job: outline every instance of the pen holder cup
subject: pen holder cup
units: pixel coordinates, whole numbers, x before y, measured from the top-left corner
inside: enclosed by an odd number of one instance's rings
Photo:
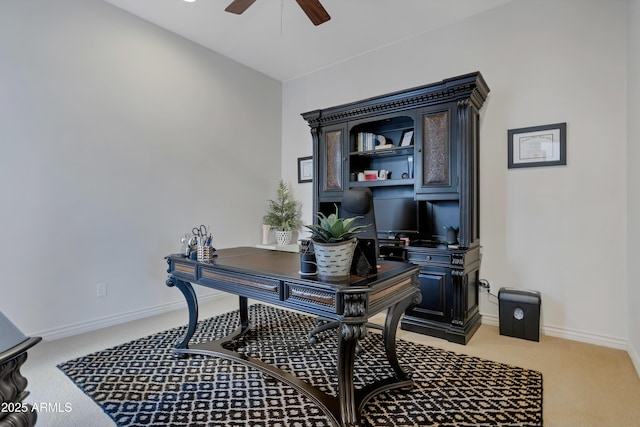
[[[197,260],[200,261],[207,261],[213,259],[213,247],[211,246],[197,246]]]

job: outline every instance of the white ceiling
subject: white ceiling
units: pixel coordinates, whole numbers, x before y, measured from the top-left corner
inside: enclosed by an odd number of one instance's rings
[[[200,0],[190,3],[180,0],[104,0],[111,4],[281,81],[286,81],[379,48],[455,22],[512,0],[320,0],[332,19],[315,27],[294,0],[258,0],[240,16],[223,11],[232,0]]]

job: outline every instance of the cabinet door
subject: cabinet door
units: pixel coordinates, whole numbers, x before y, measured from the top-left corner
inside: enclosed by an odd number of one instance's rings
[[[452,284],[450,270],[446,268],[428,267],[421,270],[418,277],[419,285],[422,295],[422,300],[420,304],[407,311],[407,315],[434,321],[448,323],[450,320],[450,310],[452,293],[451,288]]]
[[[442,193],[454,193],[458,192],[456,128],[456,103],[448,103],[425,108],[420,111],[419,118],[416,128],[417,134],[415,140],[416,147],[415,182],[415,190],[417,194]]]
[[[340,125],[328,126],[322,129],[321,141],[319,149],[319,197],[341,196],[345,188],[346,154],[346,123]]]

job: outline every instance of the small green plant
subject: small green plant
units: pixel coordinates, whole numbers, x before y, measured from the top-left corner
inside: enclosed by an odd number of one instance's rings
[[[269,207],[267,212],[263,217],[263,223],[269,225],[276,230],[287,231],[297,230],[302,225],[301,216],[301,211],[302,203],[294,199],[286,183],[282,180],[280,180],[277,192],[277,196],[275,200],[269,199]]]
[[[356,226],[352,226],[353,222],[363,217],[359,216],[343,219],[338,216],[338,207],[335,205],[336,212],[331,214],[328,217],[321,212],[316,213],[321,224],[304,225],[312,232],[311,240],[322,243],[333,243],[345,241],[351,239],[358,233],[363,231],[369,225]]]

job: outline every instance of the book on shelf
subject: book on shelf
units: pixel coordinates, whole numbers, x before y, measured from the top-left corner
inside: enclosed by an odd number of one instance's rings
[[[372,151],[380,147],[389,148],[393,147],[393,144],[387,142],[387,140],[384,136],[369,132],[359,132],[356,136],[356,151]]]

